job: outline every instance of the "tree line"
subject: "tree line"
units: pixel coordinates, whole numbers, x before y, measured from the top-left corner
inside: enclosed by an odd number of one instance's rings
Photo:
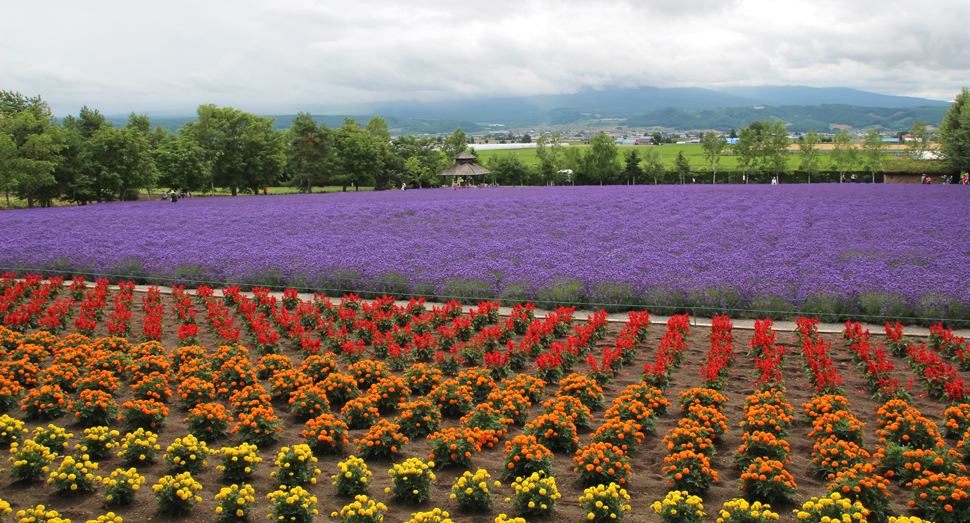
[[[232,108],[203,105],[197,109],[197,120],[186,123],[175,134],[152,124],[148,116],[131,113],[124,127],[116,127],[98,111],[83,107],[77,116],[68,116],[57,122],[43,99],[6,91],[0,92],[0,187],[8,202],[11,194],[27,201],[28,207],[51,204],[56,199],[82,204],[137,198],[138,192],[166,189],[214,193],[217,187],[235,194],[256,194],[266,187],[287,184],[309,193],[314,186],[373,187],[378,190],[393,188],[404,182],[421,188],[439,184],[437,173],[453,163],[451,157],[467,148],[468,139],[460,128],[440,143],[433,137],[398,136],[392,139],[385,120],[377,115],[363,126],[350,118],[336,129],[317,123],[307,112],[296,115],[288,131],[273,130],[273,120]]]
[[[78,115],[56,120],[41,96],[27,97],[15,92],[0,91],[0,187],[9,203],[11,194],[28,201],[28,208],[61,200],[82,204],[136,198],[141,190],[171,189],[214,193],[217,186],[234,194],[258,194],[262,188],[286,184],[311,193],[314,186],[371,187],[377,190],[394,188],[403,183],[419,188],[440,186],[437,173],[452,164],[452,157],[468,148],[469,139],[460,128],[445,139],[404,135],[392,138],[385,120],[376,115],[363,126],[350,117],[337,129],[316,122],[309,113],[298,113],[287,131],[273,129],[273,118],[261,117],[229,107],[198,106],[196,120],[185,124],[174,133],[153,125],[147,116],[131,113],[124,127],[116,127],[97,111],[83,106]],[[633,150],[622,156],[612,137],[601,133],[590,138],[588,147],[563,147],[559,132],[535,137],[538,164],[527,165],[513,153],[490,157],[486,165],[493,173],[487,181],[507,185],[589,185],[663,183],[685,183],[696,173],[682,151],[670,167],[665,165],[656,149]],[[708,133],[702,140],[705,162],[713,184],[718,182],[721,159],[729,149],[735,159],[729,182],[762,183],[792,172],[789,132],[783,122],[756,121],[737,132],[737,142],[729,147],[725,136]],[[970,170],[970,95],[966,87],[951,106],[935,137],[919,119],[912,126],[908,152],[913,161],[925,161],[931,143],[938,142],[947,169],[963,172]],[[859,167],[875,176],[884,158],[882,137],[873,127],[857,149],[849,133],[841,130],[833,139],[834,148],[826,152],[828,169],[837,171],[840,178]],[[797,169],[810,181],[823,170],[821,139],[814,130],[798,139]]]

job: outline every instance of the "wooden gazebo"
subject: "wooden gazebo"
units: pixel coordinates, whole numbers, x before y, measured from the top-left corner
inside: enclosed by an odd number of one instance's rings
[[[474,162],[478,157],[467,152],[462,152],[452,157],[456,163],[441,172],[437,176],[456,176],[460,177],[484,175],[492,172]]]

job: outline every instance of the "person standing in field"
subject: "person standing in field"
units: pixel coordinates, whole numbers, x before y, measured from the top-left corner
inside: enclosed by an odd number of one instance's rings
[[[458,182],[456,178],[453,182],[453,190],[457,191],[458,186]]]

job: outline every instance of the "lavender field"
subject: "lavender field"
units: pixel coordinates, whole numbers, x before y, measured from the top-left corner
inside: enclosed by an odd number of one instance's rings
[[[658,312],[680,307],[707,307],[717,311],[735,309],[934,318],[970,319],[970,188],[963,186],[840,185],[804,186],[664,186],[491,189],[201,198],[171,202],[112,203],[83,207],[0,212],[0,266],[4,271],[86,273],[158,283],[276,285],[336,291],[361,291],[596,304],[647,305]]]

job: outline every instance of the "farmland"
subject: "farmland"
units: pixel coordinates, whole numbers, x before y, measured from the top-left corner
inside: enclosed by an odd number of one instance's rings
[[[144,480],[129,506],[111,501],[98,481],[75,492],[58,483],[13,479],[0,482],[0,497],[17,512],[39,504],[80,522],[111,510],[131,522],[167,515],[154,493],[165,477],[186,468],[170,458],[191,433],[207,442],[210,452],[246,452],[245,442],[256,443],[252,471],[241,476],[253,489],[252,500],[232,506],[257,521],[280,511],[268,498],[283,480],[275,463],[280,453],[308,443],[316,460],[302,483],[321,522],[353,500],[338,493],[329,479],[353,453],[371,473],[365,495],[386,507],[386,521],[407,521],[412,513],[443,509],[456,521],[490,522],[501,514],[516,515],[529,508],[515,507],[513,481],[501,472],[517,462],[507,448],[526,443],[553,456],[546,464],[532,463],[555,477],[559,500],[528,520],[585,521],[590,510],[577,503],[586,486],[615,481],[629,493],[627,521],[662,521],[651,509],[674,485],[701,497],[709,515],[736,496],[775,498],[745,475],[744,461],[756,456],[751,438],[770,433],[780,440],[777,466],[788,475],[791,495],[770,499],[782,522],[800,521],[806,500],[842,491],[845,469],[863,474],[866,489],[857,493],[874,510],[869,522],[888,515],[947,515],[943,507],[920,502],[912,511],[907,504],[921,488],[906,485],[912,462],[965,477],[967,471],[950,453],[962,448],[970,406],[942,410],[966,392],[967,344],[942,329],[934,330],[928,347],[907,338],[901,325],[882,338],[849,327],[843,337],[817,334],[813,321],[800,321],[796,333],[773,333],[770,322],[759,323],[753,333],[734,330],[728,318],[716,318],[710,328],[695,325],[684,315],[653,326],[645,313],[631,313],[626,325],[607,324],[602,314],[579,319],[569,308],[535,318],[527,305],[501,317],[495,304],[427,306],[420,301],[365,303],[350,295],[341,299],[230,288],[218,294],[209,289],[133,292],[133,286],[7,278],[2,281],[4,310],[21,318],[2,333],[4,405],[13,410],[1,419],[5,437],[27,448],[27,438],[67,437],[66,443],[50,443],[49,469],[54,472],[91,424],[119,431],[114,441],[141,426],[157,436],[155,458],[117,446],[98,459],[95,475],[106,477],[118,467]],[[226,479],[225,460],[215,453],[192,471],[193,496],[177,514],[181,520],[216,521],[217,494],[236,480]],[[399,495],[387,471],[408,461],[436,462],[426,499],[412,504]],[[489,473],[489,506],[464,510],[448,495],[464,473],[480,469]],[[596,447],[612,453],[624,466],[595,474],[574,461]],[[411,440],[384,441],[381,454],[365,443],[388,422]],[[825,459],[819,448],[854,448],[862,469]],[[706,454],[705,469],[683,462],[669,473],[666,465],[681,459],[677,444]],[[469,437],[457,440],[468,455],[442,454],[441,440],[456,431]],[[407,419],[420,408],[425,412],[430,439]],[[695,447],[677,438],[685,429],[714,447]],[[897,427],[884,403],[913,420],[907,428]],[[934,521],[965,521],[966,500],[957,496],[955,518]],[[77,399],[97,394],[104,409],[85,408]],[[371,419],[360,418],[359,402],[375,404]],[[927,460],[903,453],[918,448],[934,449]],[[263,434],[248,429],[251,418],[272,429]],[[25,466],[12,463],[10,474],[26,475]],[[46,402],[44,395],[59,394],[60,401]],[[690,420],[710,420],[691,428]]]
[[[694,186],[576,187],[408,191],[191,199],[174,204],[137,202],[7,212],[0,215],[5,233],[0,239],[0,268],[21,273],[76,274],[161,284],[253,285],[438,298],[499,299],[510,303],[579,304],[616,309],[647,306],[660,314],[692,309],[705,314],[814,314],[840,321],[859,316],[961,320],[970,318],[970,267],[966,263],[970,232],[970,194],[961,186],[843,185],[797,186]]]

